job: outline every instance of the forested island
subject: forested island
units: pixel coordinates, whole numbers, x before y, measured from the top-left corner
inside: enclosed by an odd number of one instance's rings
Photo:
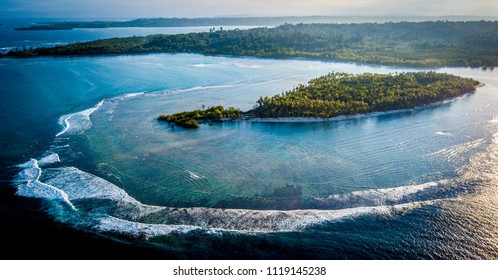
[[[454,75],[434,72],[410,72],[406,73],[386,74],[376,74],[368,73],[356,75],[345,73],[333,73],[313,79],[306,85],[300,85],[289,91],[270,97],[261,97],[250,114],[255,117],[264,118],[299,117],[330,118],[342,115],[350,115],[412,108],[437,102],[456,97],[469,92],[474,92],[479,82],[469,78],[462,78]]]
[[[170,115],[162,115],[157,119],[175,123],[180,126],[188,128],[197,128],[200,124],[195,120],[220,120],[224,118],[235,119],[240,118],[244,115],[251,118],[289,118],[302,117],[327,119],[343,115],[347,116],[375,112],[382,112],[403,109],[408,109],[441,101],[475,91],[480,82],[469,78],[464,78],[449,74],[432,72],[416,72],[385,74],[376,74],[368,73],[355,75],[346,73],[333,73],[310,80],[307,85],[300,85],[286,92],[270,97],[261,97],[252,110],[244,113],[232,107],[226,110],[222,106],[212,107],[207,110],[198,110]]]
[[[285,58],[296,57],[380,64],[433,67],[448,66],[493,67],[498,65],[498,21],[449,22],[444,20],[435,22],[418,22],[343,24],[286,24],[273,28],[257,28],[246,30],[213,30],[206,32],[171,35],[155,35],[99,40],[53,47],[10,51],[6,57],[21,57],[44,56],[161,53],[173,53],[182,52],[212,55],[234,55],[277,58]]]
[[[209,107],[208,109],[202,109],[191,111],[178,113],[170,115],[159,115],[158,120],[162,121],[166,121],[182,127],[189,128],[198,128],[199,126],[198,120],[213,122],[220,122],[226,120],[230,120],[242,117],[242,113],[241,110],[233,107],[226,109],[222,106],[217,106],[213,107]]]

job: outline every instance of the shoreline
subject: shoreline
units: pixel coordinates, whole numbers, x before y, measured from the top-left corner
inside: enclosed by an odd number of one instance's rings
[[[179,51],[160,51],[142,52],[139,51],[135,52],[109,53],[87,54],[45,54],[41,55],[37,54],[27,56],[11,55],[7,53],[0,53],[0,59],[23,59],[46,58],[44,57],[55,58],[98,57],[133,56],[162,55],[160,54],[172,55],[185,54],[212,57],[252,59],[271,60],[291,60],[314,61],[333,63],[339,63],[355,65],[361,65],[371,67],[379,67],[377,68],[388,67],[397,70],[422,71],[446,68],[461,68],[480,69],[486,71],[493,71],[496,66],[481,66],[462,65],[447,63],[433,64],[404,62],[398,63],[382,63],[373,61],[357,59],[346,59],[332,58],[319,55],[318,56],[300,55],[253,55],[241,54],[219,53]],[[61,45],[62,47],[73,44],[93,42],[98,40],[85,41],[69,43]],[[115,38],[97,39],[100,40],[107,40]],[[34,49],[43,48],[44,47],[38,47]]]
[[[172,34],[155,34],[140,36],[115,37],[65,44],[61,46],[41,47],[11,50],[4,56],[9,57],[26,58],[40,56],[92,56],[117,54],[124,55],[132,55],[156,53],[196,53],[206,55],[230,55],[268,58],[272,59],[307,58],[322,60],[353,62],[363,64],[384,65],[415,68],[467,67],[488,69],[498,66],[492,48],[484,44],[480,53],[463,55],[457,59],[445,52],[463,54],[468,47],[456,39],[477,29],[471,24],[479,24],[484,33],[478,33],[486,38],[488,34],[485,30],[495,31],[496,22],[491,21],[461,22],[439,22],[425,21],[420,23],[412,22],[386,22],[373,27],[368,23],[361,23],[357,25],[331,23],[317,24],[308,23],[301,25],[279,25],[273,28],[265,27],[264,37],[257,27],[248,24],[249,29],[240,32],[233,30],[226,30],[227,38],[222,40],[215,36],[211,38],[208,32],[196,32]],[[437,48],[433,46],[427,46],[430,56],[419,50],[420,39],[416,40],[412,38],[408,41],[403,37],[397,36],[390,39],[394,46],[405,46],[412,52],[408,57],[403,51],[389,52],[378,52],[376,48],[387,48],[384,41],[372,36],[372,32],[387,33],[393,28],[399,32],[410,34],[414,28],[423,28],[423,30],[440,29],[433,26],[449,29],[453,26],[462,32],[453,31],[456,42],[452,44],[447,42]],[[375,42],[375,47],[368,45],[356,46],[353,41],[349,41],[342,51],[333,46],[305,48],[301,46],[292,45],[292,42],[283,39],[274,47],[264,46],[268,41],[277,38],[279,33],[286,34],[285,39],[305,31],[311,41],[332,40],[341,40],[336,38],[343,28],[349,32],[357,32],[361,38],[368,38]],[[56,23],[46,25],[37,25],[17,30],[38,30],[45,28],[51,30],[66,29],[68,24],[80,28],[80,23],[76,22]],[[186,38],[203,42],[202,47],[194,47],[191,43],[183,42]],[[242,46],[232,45],[238,40],[257,40],[250,44],[246,43]],[[120,28],[107,26],[108,22],[98,22],[98,26],[91,26],[97,28]],[[183,41],[180,45],[169,46],[166,42],[172,41]],[[429,35],[422,40],[433,40]],[[211,33],[224,31],[211,29]],[[86,21],[83,25],[92,24]],[[223,48],[217,45],[224,44]],[[233,26],[227,23],[227,27]],[[105,27],[99,25],[104,23]],[[244,26],[238,24],[234,26]]]
[[[250,122],[261,123],[308,123],[325,122],[340,121],[358,119],[368,117],[374,117],[384,115],[402,113],[413,111],[421,110],[445,104],[450,103],[455,101],[466,97],[475,93],[469,92],[462,95],[453,98],[424,105],[411,108],[383,111],[378,111],[367,113],[352,115],[341,115],[334,117],[330,118],[308,117],[291,117],[269,118],[264,118],[246,117],[239,120]],[[476,88],[484,87],[486,84],[480,83]]]

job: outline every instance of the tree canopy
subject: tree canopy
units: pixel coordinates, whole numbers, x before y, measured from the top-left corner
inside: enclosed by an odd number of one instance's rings
[[[300,85],[289,91],[270,97],[260,97],[251,113],[256,117],[268,118],[289,117],[304,117],[329,118],[341,115],[350,115],[373,112],[412,108],[440,101],[474,91],[479,82],[469,78],[463,78],[449,74],[430,72],[415,72],[388,74],[377,74],[367,73],[357,75],[333,72],[327,75],[313,79],[306,85]]]
[[[187,52],[191,53],[252,56],[263,57],[297,57],[326,59],[392,65],[427,66],[433,67],[450,66],[491,67],[498,66],[498,21],[483,21],[461,22],[435,21],[437,22],[419,22],[343,24],[286,24],[273,28],[257,28],[246,30],[213,30],[206,32],[171,35],[157,35],[116,38],[51,47],[26,50],[13,50],[6,56],[21,57],[44,55],[85,55]]]
[[[207,110],[202,109],[191,111],[187,111],[170,115],[159,115],[158,120],[176,124],[177,125],[186,128],[198,128],[199,124],[196,120],[211,121],[221,121],[224,119],[229,119],[238,118],[242,117],[242,113],[239,109],[232,107],[226,109],[222,106],[217,106],[213,107],[209,107]]]
[[[170,115],[160,115],[157,120],[166,121],[187,128],[196,128],[200,126],[197,120],[212,121],[220,121],[224,119],[236,119],[244,116],[262,118],[310,117],[327,119],[338,116],[403,109],[408,109],[441,101],[476,91],[479,82],[470,78],[463,78],[450,74],[438,73],[432,72],[414,72],[383,74],[366,73],[357,75],[345,73],[335,72],[310,80],[307,85],[299,85],[290,90],[271,97],[260,97],[253,109],[244,113],[233,107],[226,109],[222,106],[211,107],[206,110],[197,110],[178,113]]]

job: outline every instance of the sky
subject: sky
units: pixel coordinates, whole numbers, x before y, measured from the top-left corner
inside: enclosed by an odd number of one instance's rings
[[[128,18],[151,17],[205,17],[228,16],[286,16],[319,15],[374,16],[440,16],[457,15],[494,16],[498,15],[498,0],[0,0],[0,17],[10,18],[15,17],[78,18]]]

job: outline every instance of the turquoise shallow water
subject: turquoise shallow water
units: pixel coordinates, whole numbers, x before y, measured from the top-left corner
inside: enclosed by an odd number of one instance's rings
[[[1,154],[5,169],[3,179],[13,181],[20,195],[45,198],[48,204],[47,212],[55,219],[71,227],[134,239],[144,239],[189,257],[223,257],[236,256],[274,258],[494,258],[497,252],[496,185],[497,80],[494,72],[471,69],[450,68],[437,70],[475,78],[487,85],[476,92],[443,104],[406,111],[318,123],[274,123],[236,122],[201,126],[197,131],[172,128],[155,120],[158,115],[220,104],[250,109],[259,96],[275,94],[330,71],[386,73],[417,70],[304,60],[279,60],[227,57],[211,57],[189,54],[160,54],[156,55],[65,58],[7,59],[0,61],[3,103],[0,111],[2,122]],[[212,251],[220,242],[237,249],[231,253]],[[205,236],[200,246],[192,249],[199,236]],[[240,244],[259,249],[255,254]]]
[[[352,192],[422,184],[455,177],[457,169],[466,163],[472,153],[478,151],[491,132],[482,130],[485,120],[492,118],[494,113],[490,100],[474,101],[476,96],[472,95],[438,106],[322,123],[262,123],[245,121],[212,125],[204,124],[199,130],[186,130],[155,121],[155,117],[162,113],[166,114],[220,104],[250,109],[259,96],[275,93],[307,80],[309,71],[304,76],[302,69],[314,69],[317,76],[319,71],[376,72],[400,71],[395,69],[306,61],[264,61],[249,59],[234,59],[233,65],[223,62],[226,58],[220,63],[203,64],[198,75],[205,77],[218,72],[221,64],[227,73],[227,81],[189,88],[173,89],[134,96],[105,104],[92,115],[93,127],[85,133],[86,153],[94,160],[93,170],[120,185],[132,196],[147,204],[182,207],[195,206],[234,208],[282,209],[335,208],[325,202],[330,195],[344,195]],[[248,81],[234,81],[233,77],[247,76]],[[191,73],[175,69],[164,73]],[[247,67],[240,70],[240,65]]]

